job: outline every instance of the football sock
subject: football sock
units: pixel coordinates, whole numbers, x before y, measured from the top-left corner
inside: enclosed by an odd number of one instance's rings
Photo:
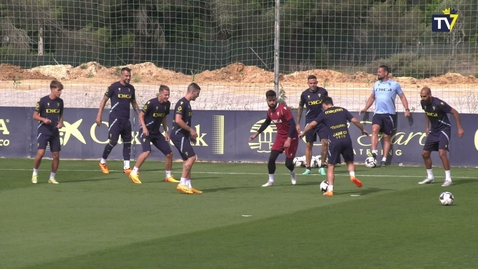
[[[38,169],[35,169],[34,167],[33,171],[33,175],[38,175]]]
[[[334,186],[332,185],[328,185],[327,190],[328,191],[333,191],[334,190]]]
[[[52,172],[51,171],[50,178],[55,178],[56,173]]]
[[[351,178],[354,177],[355,177],[355,172],[349,172]]]
[[[138,172],[139,168],[138,168],[135,166],[132,171],[131,174],[136,175]]]
[[[124,169],[130,169],[130,161],[128,160],[124,160]]]
[[[180,183],[178,184],[183,185],[187,185],[186,178],[182,177],[181,176]]]
[[[105,164],[106,163],[106,159],[102,158],[101,158],[100,162],[101,164]]]
[[[311,167],[306,167],[307,170],[311,170]]]
[[[372,150],[372,152],[371,150],[372,154],[378,155],[378,150]]]
[[[427,178],[430,179],[434,179],[433,170],[431,169],[426,169],[427,174]]]
[[[382,162],[386,162],[387,158],[386,157],[382,157]]]
[[[192,188],[191,179],[186,179],[186,185],[190,188]]]
[[[445,180],[450,180],[451,182],[451,171],[449,170],[445,170]]]
[[[172,175],[171,171],[166,171],[166,178],[167,178],[171,177],[171,173]]]
[[[270,181],[274,182],[274,174],[269,174],[269,181]]]

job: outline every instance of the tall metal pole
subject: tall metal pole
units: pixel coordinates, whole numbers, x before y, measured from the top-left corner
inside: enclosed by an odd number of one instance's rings
[[[274,89],[276,92],[277,96],[280,96],[279,77],[279,62],[280,50],[279,45],[280,47],[280,0],[275,0],[275,21],[274,48]]]

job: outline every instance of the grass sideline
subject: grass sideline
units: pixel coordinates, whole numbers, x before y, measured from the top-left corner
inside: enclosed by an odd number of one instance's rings
[[[35,185],[30,183],[32,159],[0,159],[0,197],[3,206],[0,221],[0,268],[440,268],[474,268],[478,262],[474,247],[478,238],[475,225],[478,220],[474,204],[477,186],[476,168],[452,168],[454,185],[446,188],[440,186],[443,176],[443,169],[435,168],[436,183],[432,185],[417,185],[426,173],[422,167],[403,167],[393,166],[373,169],[357,166],[357,176],[364,182],[364,188],[358,189],[349,181],[345,166],[338,167],[334,197],[322,197],[318,185],[325,177],[320,175],[298,176],[298,185],[292,186],[284,165],[278,165],[275,186],[268,188],[259,187],[268,180],[266,164],[241,164],[197,163],[193,169],[194,187],[204,191],[203,195],[185,195],[177,192],[174,184],[164,182],[163,163],[146,162],[141,171],[142,185],[135,185],[121,172],[122,162],[108,162],[112,173],[108,175],[100,174],[96,161],[62,161],[57,176],[60,185],[47,184],[51,161],[45,160],[40,168],[39,183]],[[446,189],[455,195],[455,204],[450,207],[441,206],[437,196]],[[174,174],[179,177],[180,163],[174,163]],[[299,175],[304,169],[297,168]]]

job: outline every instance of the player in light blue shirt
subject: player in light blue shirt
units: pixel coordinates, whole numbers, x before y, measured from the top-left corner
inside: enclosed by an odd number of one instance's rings
[[[378,134],[383,132],[384,141],[382,161],[381,161],[380,166],[385,166],[388,154],[391,147],[391,136],[395,133],[397,126],[397,119],[395,101],[397,95],[398,95],[405,109],[405,117],[410,117],[410,111],[408,107],[408,102],[405,95],[400,87],[399,83],[389,78],[389,66],[381,65],[377,71],[378,80],[374,85],[372,92],[364,108],[358,113],[366,112],[375,101],[375,106],[374,115],[372,121],[372,150],[370,155],[376,159],[378,152],[377,148],[378,142]]]

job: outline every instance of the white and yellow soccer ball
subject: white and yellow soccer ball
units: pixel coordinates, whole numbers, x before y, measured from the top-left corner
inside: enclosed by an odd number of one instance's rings
[[[367,157],[365,161],[365,166],[368,168],[372,168],[376,167],[377,163],[376,159],[372,157]]]
[[[439,197],[439,200],[442,205],[447,206],[451,206],[453,204],[454,200],[454,195],[450,192],[442,192]]]

